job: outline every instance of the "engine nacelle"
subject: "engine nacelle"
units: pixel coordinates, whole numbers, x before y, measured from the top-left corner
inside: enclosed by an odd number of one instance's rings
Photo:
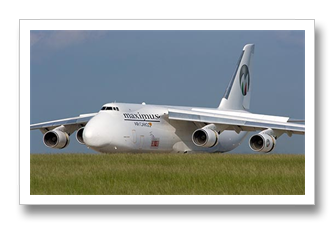
[[[267,153],[272,151],[275,147],[276,143],[276,141],[275,137],[270,134],[263,132],[260,133],[255,135],[253,135],[249,140],[249,144],[250,148],[254,151]]]
[[[79,129],[78,129],[76,134],[76,138],[79,143],[81,144],[85,144],[83,139],[83,135],[84,127],[83,127]]]
[[[43,141],[44,143],[47,147],[60,149],[64,148],[68,145],[70,141],[69,136],[67,133],[60,130],[54,129],[55,130],[48,131],[48,132],[44,134]]]
[[[208,148],[216,146],[218,143],[218,139],[219,135],[215,129],[215,125],[211,124],[202,128],[195,130],[192,135],[192,139],[193,143],[197,146],[204,147],[208,147]]]

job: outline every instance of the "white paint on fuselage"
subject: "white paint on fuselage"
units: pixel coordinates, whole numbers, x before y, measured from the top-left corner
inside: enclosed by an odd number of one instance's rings
[[[99,152],[109,153],[116,152],[195,152],[225,152],[230,151],[239,146],[247,134],[247,132],[241,132],[238,134],[234,131],[223,131],[219,136],[219,142],[215,147],[209,148],[199,147],[193,144],[192,139],[192,133],[199,128],[196,124],[192,122],[171,120],[168,119],[168,109],[192,109],[189,107],[163,106],[140,104],[109,103],[104,105],[106,107],[113,107],[119,110],[102,110],[86,124],[83,134],[83,138],[86,145],[90,148]]]

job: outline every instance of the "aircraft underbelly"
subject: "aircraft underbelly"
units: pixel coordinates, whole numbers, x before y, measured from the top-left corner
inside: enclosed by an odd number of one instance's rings
[[[143,152],[154,152],[158,153],[163,152],[175,152],[179,153],[190,152],[210,152],[226,152],[238,147],[248,132],[241,132],[238,134],[234,131],[223,131],[219,136],[218,144],[216,146],[209,148],[196,146],[192,141],[192,134],[198,128],[195,123],[186,121],[176,121],[167,119],[162,116],[159,120],[151,121],[139,121],[129,120],[123,121],[118,118],[113,118],[112,125],[104,129],[104,133],[108,133],[109,141],[107,145],[99,147],[90,147],[94,150],[105,153],[122,152],[142,153]]]

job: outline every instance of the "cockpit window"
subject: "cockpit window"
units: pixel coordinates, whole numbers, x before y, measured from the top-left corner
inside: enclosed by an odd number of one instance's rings
[[[106,110],[119,111],[119,108],[117,107],[105,107],[105,106],[100,109],[102,110]]]

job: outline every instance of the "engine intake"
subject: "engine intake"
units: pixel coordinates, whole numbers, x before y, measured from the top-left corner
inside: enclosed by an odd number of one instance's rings
[[[269,134],[262,132],[261,133],[254,135],[249,139],[249,144],[250,148],[254,151],[267,153],[272,151],[275,147],[276,143],[276,141],[275,137]]]
[[[218,142],[218,136],[219,136],[216,130],[213,129],[215,129],[215,125],[211,124],[202,128],[195,130],[192,135],[192,139],[193,143],[197,146],[204,147],[208,147],[208,148],[216,146]]]
[[[66,147],[69,143],[70,142],[69,135],[65,132],[58,130],[54,129],[56,130],[48,131],[48,132],[44,134],[43,141],[46,146],[52,148],[62,149]]]
[[[79,129],[78,129],[76,134],[76,138],[79,143],[81,144],[85,144],[83,139],[83,135],[84,127],[83,127]]]

